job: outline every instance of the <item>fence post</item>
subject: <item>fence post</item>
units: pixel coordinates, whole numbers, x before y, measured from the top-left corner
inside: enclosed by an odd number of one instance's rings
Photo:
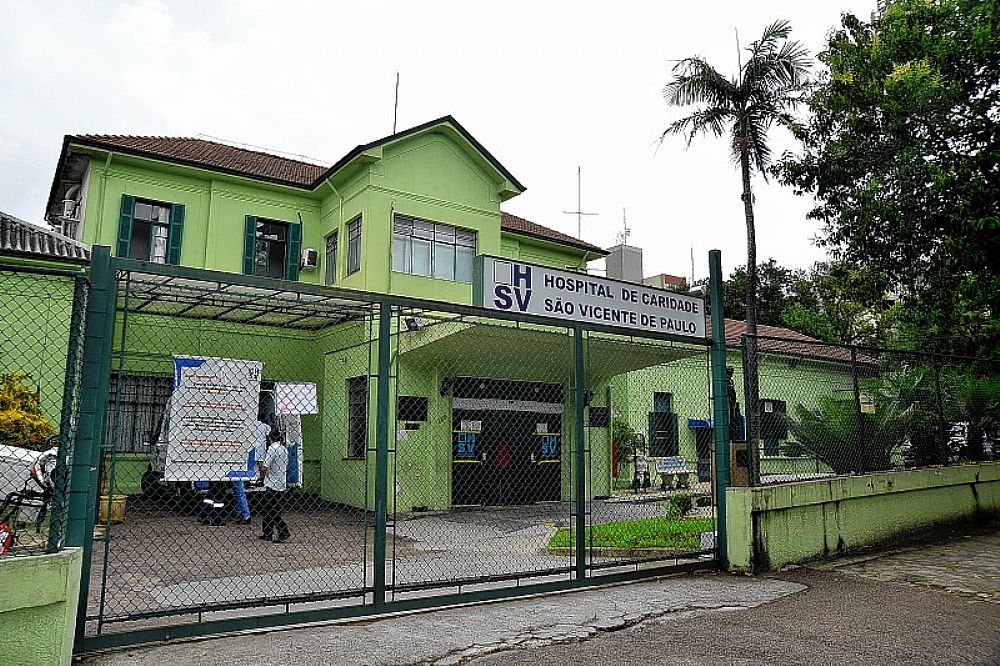
[[[375,609],[381,609],[385,603],[385,584],[387,513],[389,392],[391,328],[391,306],[388,301],[381,301],[379,308],[378,358],[377,379],[375,499],[375,517],[373,591]]]
[[[576,495],[575,500],[575,521],[576,579],[583,580],[586,576],[587,555],[586,550],[586,488],[584,430],[585,389],[583,330],[581,326],[576,326],[573,333],[574,339],[574,364],[575,402],[574,419],[575,441],[575,467],[574,465]]]
[[[67,526],[68,485],[70,480],[67,455],[73,441],[72,437],[74,408],[79,393],[77,384],[79,378],[77,373],[81,340],[84,329],[84,314],[87,303],[86,276],[80,275],[74,278],[74,285],[65,370],[65,378],[60,420],[58,454],[54,477],[56,481],[52,500],[51,519],[47,549],[49,553],[58,550],[64,542]]]
[[[852,379],[856,420],[855,444],[856,450],[860,452],[863,445],[864,430],[863,427],[863,414],[861,406],[861,398],[858,375],[857,356],[856,348],[853,345],[850,347],[851,357]]]
[[[717,507],[716,526],[717,534],[716,543],[719,559],[724,567],[728,564],[726,521],[726,490],[730,484],[729,435],[729,413],[726,368],[726,344],[723,306],[721,256],[720,250],[711,250],[709,254],[712,339],[711,354],[713,410],[713,426],[715,446]]]
[[[76,630],[76,639],[78,646],[85,633],[91,567],[99,481],[98,477],[101,447],[105,428],[116,303],[116,279],[111,267],[110,247],[95,245],[92,249],[90,275],[91,286],[86,312],[78,426],[71,467],[66,536],[66,545],[82,548],[82,568]]]

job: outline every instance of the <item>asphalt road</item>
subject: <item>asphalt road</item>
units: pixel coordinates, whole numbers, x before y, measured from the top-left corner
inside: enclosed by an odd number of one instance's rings
[[[885,583],[838,571],[800,570],[781,575],[782,580],[801,583],[808,589],[771,603],[733,612],[718,612],[690,618],[666,615],[618,631],[600,634],[584,641],[497,653],[468,662],[477,666],[498,665],[511,666],[544,664],[607,665],[714,664],[837,664],[841,666],[887,664],[1000,664],[1000,605],[931,588],[923,588],[900,583]]]

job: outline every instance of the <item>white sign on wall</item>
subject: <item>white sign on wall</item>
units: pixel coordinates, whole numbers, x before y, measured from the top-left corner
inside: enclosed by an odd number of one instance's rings
[[[487,309],[547,316],[587,324],[598,324],[645,331],[652,331],[703,340],[706,336],[705,304],[704,299],[630,283],[542,266],[515,260],[483,255],[479,257],[478,273],[475,288],[476,304]]]

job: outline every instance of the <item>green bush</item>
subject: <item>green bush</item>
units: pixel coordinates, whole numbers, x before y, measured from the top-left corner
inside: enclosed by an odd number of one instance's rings
[[[683,493],[672,495],[669,501],[670,505],[678,517],[683,517],[693,509],[693,500],[690,494]]]
[[[7,445],[39,450],[46,448],[46,440],[56,434],[56,429],[42,413],[37,394],[32,391],[25,381],[29,376],[21,370],[11,373],[0,373],[0,443]]]

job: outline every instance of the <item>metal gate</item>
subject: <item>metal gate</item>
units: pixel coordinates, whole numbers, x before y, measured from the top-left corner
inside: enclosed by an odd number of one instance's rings
[[[79,523],[96,525],[95,534],[77,534],[86,556],[77,647],[81,650],[541,592],[678,570],[716,566],[717,514],[713,480],[700,473],[696,422],[714,418],[725,437],[725,413],[709,388],[725,375],[713,373],[708,344],[531,316],[111,258],[103,248],[95,248],[85,356],[85,391],[77,464],[90,461],[89,495]],[[278,441],[288,461],[287,490],[256,487],[256,466],[264,456],[271,466],[284,464],[257,440]],[[167,400],[137,396],[135,387],[164,385],[173,387]],[[248,421],[232,426],[240,399],[254,405]],[[183,457],[193,441],[218,459]],[[288,410],[293,393],[313,406]],[[201,416],[194,420],[180,405],[197,404]]]

